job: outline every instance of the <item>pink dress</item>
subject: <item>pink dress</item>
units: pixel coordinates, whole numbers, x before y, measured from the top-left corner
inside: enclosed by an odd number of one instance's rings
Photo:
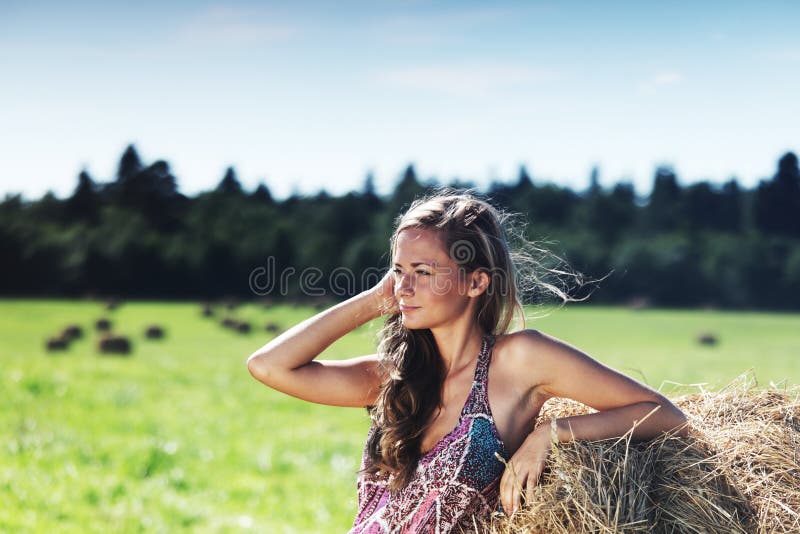
[[[473,528],[472,515],[486,516],[497,507],[499,496],[499,482],[505,466],[495,455],[507,456],[489,408],[487,393],[488,370],[494,341],[493,337],[485,336],[479,356],[472,387],[456,427],[420,458],[415,475],[404,488],[393,492],[388,489],[389,474],[358,474],[358,511],[350,534],[395,533],[429,533],[444,534]],[[368,457],[365,449],[361,467],[365,468]]]

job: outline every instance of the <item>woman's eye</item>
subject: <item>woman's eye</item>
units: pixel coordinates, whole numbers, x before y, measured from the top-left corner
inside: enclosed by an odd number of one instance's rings
[[[395,274],[399,274],[397,275],[401,274],[401,273],[400,269],[399,269],[396,268],[391,271]]]
[[[430,275],[430,272],[423,270],[416,270],[416,273],[422,275]]]

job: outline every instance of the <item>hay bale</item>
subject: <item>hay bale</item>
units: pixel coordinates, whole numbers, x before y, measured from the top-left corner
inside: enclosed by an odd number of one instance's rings
[[[648,443],[634,444],[625,439],[561,444],[553,450],[533,500],[509,519],[497,513],[479,527],[479,531],[493,533],[647,532],[784,533],[800,531],[800,394],[798,388],[757,390],[753,379],[745,376],[717,393],[703,392],[674,399],[675,403],[686,413],[690,424],[689,437],[663,436]],[[591,411],[576,403],[559,399],[547,403],[543,409],[543,421],[555,416],[562,417]]]
[[[220,321],[221,326],[225,327],[226,328],[236,328],[238,322],[234,319],[230,317],[226,317]]]
[[[627,306],[631,309],[635,310],[639,310],[648,309],[652,307],[651,299],[647,296],[642,295],[638,295],[630,298],[627,302]]]
[[[45,347],[48,352],[52,352],[63,351],[67,349],[69,344],[69,339],[65,338],[62,336],[54,336],[46,339]]]
[[[236,324],[235,328],[237,332],[244,334],[250,333],[251,329],[251,325],[249,322],[245,321],[241,321]]]
[[[202,313],[203,317],[213,317],[214,315],[214,310],[212,306],[208,304],[205,304],[202,309]]]
[[[269,322],[265,324],[265,328],[266,332],[276,334],[280,332],[281,328],[277,323],[273,322]]]
[[[705,332],[698,334],[696,340],[698,344],[706,346],[714,346],[718,344],[719,340],[717,336],[713,333],[709,332]]]
[[[148,339],[160,339],[164,338],[165,334],[164,330],[161,326],[157,325],[151,325],[146,328],[145,333],[145,337]]]
[[[109,334],[105,334],[98,342],[98,351],[103,355],[129,355],[133,346],[127,337]]]
[[[83,330],[81,326],[73,324],[65,327],[61,332],[60,337],[68,341],[68,342],[73,340],[83,338]]]
[[[99,318],[95,323],[95,327],[97,331],[102,332],[106,332],[111,331],[112,323],[109,319],[105,318]]]

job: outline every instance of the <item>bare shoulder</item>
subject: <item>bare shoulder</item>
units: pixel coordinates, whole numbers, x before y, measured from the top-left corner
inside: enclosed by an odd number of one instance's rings
[[[497,364],[503,374],[517,387],[528,390],[536,388],[540,389],[553,381],[555,377],[573,371],[576,362],[585,362],[591,365],[598,363],[580,350],[557,338],[535,329],[525,329],[497,337],[496,344]]]
[[[547,377],[542,373],[547,357],[545,353],[551,350],[554,339],[539,331],[532,328],[502,335],[496,337],[492,360],[496,375],[500,376],[505,383],[519,391],[531,391],[541,384]]]
[[[527,363],[537,363],[561,351],[576,349],[563,341],[535,329],[525,329],[496,337],[496,350],[503,355],[503,359],[510,365],[523,365]]]
[[[503,337],[502,342],[506,343],[510,362],[514,362],[518,369],[526,369],[527,373],[520,373],[521,377],[515,379],[517,384],[523,381],[522,385],[530,387],[530,383],[547,397],[562,397],[574,399],[598,410],[602,410],[642,401],[653,402],[667,402],[661,394],[646,386],[605,365],[585,352],[561,340],[535,330],[524,330]],[[525,375],[533,377],[525,379]]]

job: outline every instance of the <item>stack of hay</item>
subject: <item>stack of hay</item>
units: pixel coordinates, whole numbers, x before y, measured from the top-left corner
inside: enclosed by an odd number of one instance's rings
[[[532,501],[509,518],[496,514],[477,530],[491,534],[605,532],[787,533],[800,531],[800,405],[797,388],[756,389],[753,379],[745,376],[717,393],[703,391],[673,400],[688,417],[691,428],[688,438],[663,437],[645,444],[635,444],[623,439],[598,442],[575,442],[555,447]],[[547,402],[540,417],[542,421],[588,412],[582,405],[560,399]]]

